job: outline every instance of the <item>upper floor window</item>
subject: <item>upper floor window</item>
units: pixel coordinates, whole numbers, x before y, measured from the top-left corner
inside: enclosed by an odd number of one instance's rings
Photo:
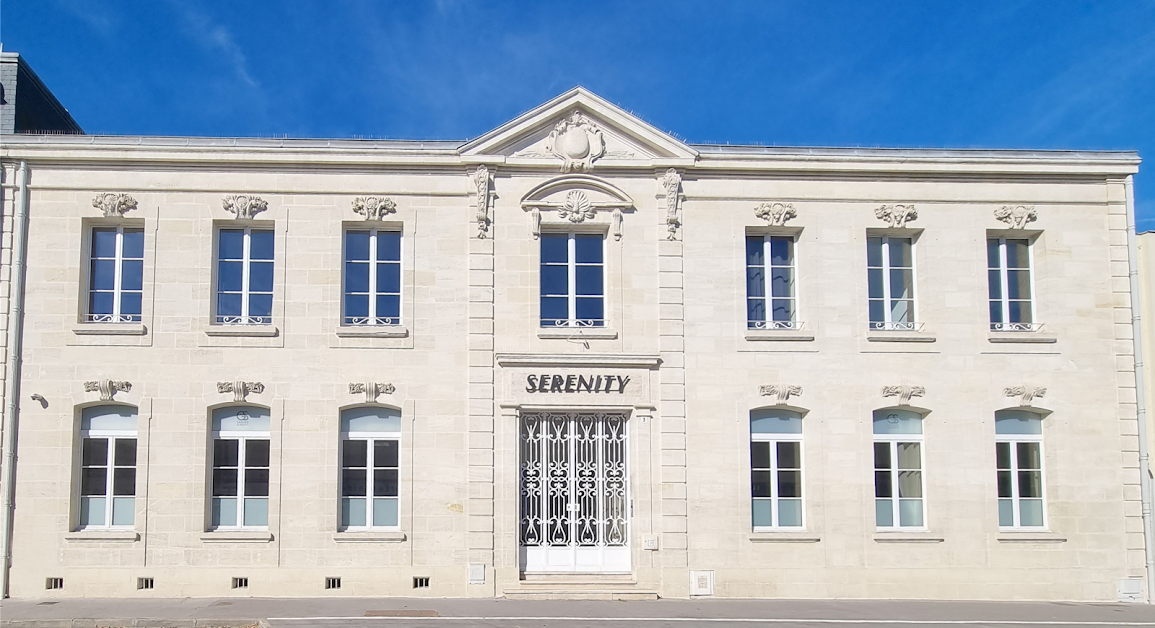
[[[401,232],[370,229],[366,230],[348,230],[345,235],[344,304],[343,325],[399,325],[401,321]]]
[[[889,528],[924,527],[925,515],[924,482],[921,460],[921,447],[923,439],[923,417],[917,413],[899,409],[875,410],[873,418],[876,507],[876,524],[878,528]]]
[[[85,317],[88,322],[141,322],[144,245],[144,229],[119,227],[94,227],[91,232],[90,272],[88,286],[88,310]]]
[[[399,411],[387,408],[363,407],[344,410],[341,420],[341,525],[343,529],[376,528],[397,528],[399,524],[399,451],[401,423]]]
[[[604,237],[600,234],[566,233],[542,233],[540,237],[541,247],[541,327],[565,326],[600,327],[605,326],[604,287]]]
[[[793,329],[797,327],[794,257],[794,238],[787,236],[756,235],[746,237],[747,316],[749,329]]]
[[[137,440],[137,409],[126,406],[97,406],[82,410],[80,436],[80,499],[79,528],[94,528],[132,527],[134,522],[136,478]]]
[[[1042,432],[1042,416],[1034,412],[1013,409],[996,411],[995,416],[999,526],[1008,528],[1045,527],[1045,503],[1043,477]]]
[[[1033,315],[1030,263],[1030,242],[1025,239],[1000,238],[988,238],[987,246],[990,324],[993,331],[1034,331],[1037,327]]]
[[[215,322],[219,324],[247,324],[266,325],[272,323],[273,281],[274,273],[274,233],[271,229],[244,228],[219,229],[217,251],[218,259]]]
[[[885,236],[868,237],[868,275],[870,328],[878,330],[916,330],[915,314],[913,239]]]
[[[270,469],[269,413],[267,409],[255,406],[231,406],[214,410],[212,414],[212,441],[211,460],[212,468],[211,487],[212,491],[210,524],[212,528],[265,528],[268,523],[268,505]]]
[[[751,411],[751,473],[752,521],[754,529],[794,528],[803,526],[802,459],[802,418],[799,413],[785,410],[768,409]]]

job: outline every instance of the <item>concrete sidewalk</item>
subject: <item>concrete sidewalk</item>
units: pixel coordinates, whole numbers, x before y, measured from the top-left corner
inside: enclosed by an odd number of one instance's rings
[[[274,626],[366,625],[395,627],[404,625],[440,626],[531,624],[541,626],[586,624],[573,618],[590,618],[607,628],[622,623],[639,628],[650,628],[675,622],[684,628],[702,623],[716,627],[730,625],[820,626],[892,625],[1051,626],[1155,626],[1155,606],[1140,604],[1103,604],[1012,602],[868,601],[830,600],[743,600],[709,599],[630,602],[538,600],[398,598],[236,598],[7,600],[0,603],[0,628],[41,628],[111,626],[189,627],[194,626],[250,626],[259,623]]]

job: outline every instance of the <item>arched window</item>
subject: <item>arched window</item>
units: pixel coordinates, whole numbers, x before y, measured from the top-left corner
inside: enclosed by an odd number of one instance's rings
[[[750,412],[751,448],[751,508],[753,529],[758,530],[785,528],[799,528],[803,526],[802,459],[802,415],[796,412],[782,409],[757,409]]]
[[[920,528],[925,526],[924,476],[921,461],[921,449],[923,438],[923,418],[921,414],[908,410],[894,408],[877,410],[873,414],[875,486],[876,500],[876,526],[881,529],[898,528]]]
[[[995,412],[996,449],[999,525],[1005,528],[1032,528],[1045,527],[1045,500],[1043,478],[1042,429],[1042,415],[1028,410],[1008,409]]]
[[[398,410],[382,407],[359,407],[343,410],[341,417],[341,528],[346,530],[387,528],[396,529],[399,525],[399,457],[401,430],[401,416]]]
[[[267,408],[246,405],[219,408],[212,411],[212,480],[211,527],[224,529],[235,528],[266,528],[268,523],[268,509],[270,453],[269,429],[270,416]]]
[[[137,411],[133,406],[105,405],[82,409],[80,432],[81,443],[80,496],[79,528],[132,528],[134,521],[136,481],[137,435]]]

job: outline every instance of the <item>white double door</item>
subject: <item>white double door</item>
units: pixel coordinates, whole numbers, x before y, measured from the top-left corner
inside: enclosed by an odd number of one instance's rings
[[[626,414],[617,413],[581,412],[535,412],[521,414],[519,447],[520,469],[520,563],[523,572],[630,572],[629,525],[630,508],[627,459]]]

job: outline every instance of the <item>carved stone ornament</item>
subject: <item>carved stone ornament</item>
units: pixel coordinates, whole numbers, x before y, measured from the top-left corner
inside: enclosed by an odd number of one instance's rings
[[[680,215],[681,203],[684,196],[681,192],[682,176],[673,168],[669,168],[661,180],[662,186],[665,192],[666,204],[666,222],[668,231],[667,240],[676,240],[677,230],[681,225]]]
[[[235,402],[242,402],[246,400],[247,394],[252,393],[261,394],[264,390],[264,385],[260,382],[248,382],[239,380],[230,382],[217,382],[217,389],[219,393],[233,392]]]
[[[900,386],[883,386],[882,391],[882,397],[899,397],[898,405],[903,406],[909,405],[911,397],[923,397],[925,394],[925,388],[921,386],[916,386],[902,385]]]
[[[801,386],[780,384],[760,385],[759,392],[761,396],[767,396],[776,397],[775,404],[780,405],[786,404],[790,396],[796,396],[801,395],[803,391]]]
[[[349,394],[364,394],[366,403],[375,403],[380,394],[392,395],[395,391],[394,384],[388,383],[366,382],[349,383]]]
[[[84,382],[84,387],[86,392],[100,392],[100,401],[111,401],[117,392],[126,392],[130,391],[132,386],[130,382],[105,379],[100,380]]]
[[[1027,206],[1020,205],[1016,206],[1003,206],[994,210],[994,214],[997,219],[1007,224],[1013,229],[1022,229],[1026,227],[1027,223],[1035,221],[1037,216],[1034,206]]]
[[[354,212],[364,217],[365,220],[383,220],[388,214],[396,213],[396,205],[394,201],[386,197],[358,197],[353,199],[351,207]]]
[[[914,205],[884,205],[874,210],[876,217],[887,222],[889,227],[894,228],[902,228],[906,227],[908,223],[917,219],[918,215],[917,211]]]
[[[558,208],[558,216],[563,219],[566,219],[574,223],[580,223],[587,219],[593,219],[596,215],[596,211],[590,202],[588,196],[581,190],[571,190],[565,196],[564,202]]]
[[[479,165],[472,177],[473,183],[475,184],[477,196],[476,200],[477,208],[476,218],[478,229],[478,238],[485,239],[488,234],[489,227],[492,221],[490,214],[492,176],[486,165]]]
[[[1020,397],[1020,406],[1030,406],[1033,399],[1044,397],[1047,391],[1045,387],[1024,386],[1007,387],[1002,390],[1005,397]]]
[[[584,172],[591,169],[593,162],[605,154],[605,144],[602,131],[582,113],[575,111],[572,115],[557,123],[546,141],[546,150],[563,160],[562,172]]]
[[[222,202],[223,208],[227,211],[233,213],[236,219],[253,219],[259,213],[267,210],[267,202],[260,198],[255,196],[243,195],[231,195],[225,197]]]
[[[104,218],[123,217],[127,212],[137,208],[137,201],[132,197],[126,194],[120,193],[102,193],[96,195],[92,201],[93,207],[102,210]]]
[[[779,227],[784,226],[787,221],[796,217],[797,213],[793,205],[786,203],[775,202],[773,203],[761,203],[754,211],[756,217],[764,220],[771,226],[775,226]]]

